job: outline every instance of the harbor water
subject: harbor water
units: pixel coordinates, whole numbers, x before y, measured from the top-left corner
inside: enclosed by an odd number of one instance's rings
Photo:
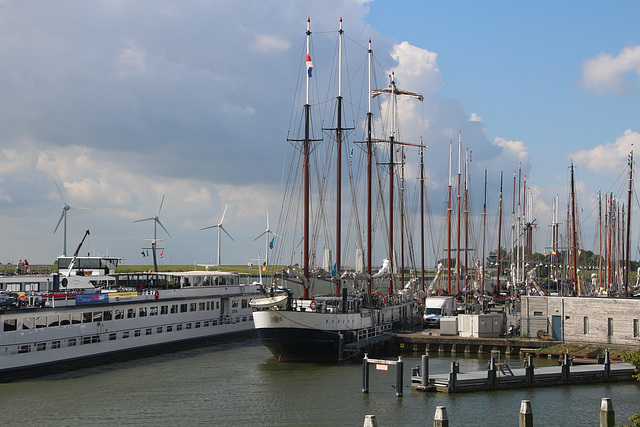
[[[34,379],[0,384],[0,424],[10,426],[94,426],[117,425],[156,426],[194,425],[283,426],[362,426],[366,414],[375,414],[379,426],[431,426],[436,407],[445,405],[451,426],[490,426],[517,425],[521,399],[531,400],[535,426],[598,426],[601,398],[612,398],[617,425],[626,424],[631,415],[640,411],[640,383],[632,382],[457,394],[427,393],[410,390],[411,368],[420,364],[420,354],[404,354],[404,388],[402,397],[396,397],[396,368],[392,365],[387,372],[370,370],[369,394],[362,394],[362,361],[328,365],[306,364],[279,364],[255,338],[207,347],[78,370]],[[430,357],[432,374],[448,372],[452,360],[459,361],[461,372],[487,369],[487,357]],[[522,358],[510,358],[509,365],[522,365]],[[537,366],[558,362],[537,358]],[[390,360],[397,359],[397,355],[375,355]]]

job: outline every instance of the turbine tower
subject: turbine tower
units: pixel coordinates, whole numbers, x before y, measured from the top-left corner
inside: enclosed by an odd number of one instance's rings
[[[63,230],[63,251],[62,255],[66,257],[67,235],[67,214],[70,209],[92,209],[90,208],[73,208],[67,204],[61,191],[56,181],[54,181],[59,194],[64,204],[63,206],[61,215],[57,224],[54,230],[54,235],[64,219]]]
[[[257,240],[264,235],[266,236],[265,239],[265,252],[266,256],[265,265],[270,265],[269,262],[269,249],[273,247],[272,243],[271,245],[269,239],[270,234],[272,234],[276,237],[280,237],[281,239],[281,236],[270,230],[269,221],[269,215],[267,211],[267,226],[266,230],[254,239],[255,242]]]
[[[221,264],[220,258],[221,246],[221,235],[220,230],[224,231],[231,240],[235,242],[235,241],[222,225],[224,220],[224,216],[225,216],[228,205],[226,205],[221,219],[218,224],[202,228],[200,229],[203,230],[214,228],[218,228],[217,245],[217,265],[220,266]]]

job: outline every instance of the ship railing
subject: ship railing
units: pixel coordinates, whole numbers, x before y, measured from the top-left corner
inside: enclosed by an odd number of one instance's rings
[[[392,335],[392,324],[382,324],[356,331],[356,341],[363,341],[382,336]]]

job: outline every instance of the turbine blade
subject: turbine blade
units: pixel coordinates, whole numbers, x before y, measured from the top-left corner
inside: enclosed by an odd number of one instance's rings
[[[204,230],[218,227],[218,225],[211,225],[213,226],[208,226],[200,229],[200,230]]]
[[[222,217],[220,221],[220,224],[222,224],[224,220],[225,215],[228,207],[228,205],[226,205],[224,210],[223,213]]]
[[[148,218],[137,220],[132,221],[135,223],[144,221],[153,220],[154,218],[155,217],[150,217]]]
[[[57,181],[54,180],[54,182],[59,193],[65,205],[67,204],[58,185]]]
[[[254,241],[258,239],[267,233],[267,231],[266,231],[262,233],[254,239]]]
[[[63,210],[59,220],[54,230],[54,232],[55,234],[57,230],[65,215],[65,210]]]
[[[223,228],[225,227],[220,226],[220,230],[221,228],[225,233],[231,240],[235,242],[235,241],[231,236],[226,230],[226,229]]]
[[[171,236],[170,234],[160,221],[159,219],[155,219],[156,221],[167,234],[170,238]]]
[[[158,212],[157,216],[161,215],[160,214],[160,212],[162,208],[165,197],[164,193],[163,195],[160,206]]]

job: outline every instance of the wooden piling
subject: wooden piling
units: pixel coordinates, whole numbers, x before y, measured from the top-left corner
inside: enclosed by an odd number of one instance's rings
[[[600,415],[600,427],[613,427],[615,424],[615,411],[613,410],[613,406],[610,398],[602,398],[601,404]]]
[[[532,411],[531,404],[530,400],[522,400],[519,415],[519,427],[533,427],[533,416]]]
[[[449,427],[449,422],[445,406],[437,406],[435,412],[433,426],[436,427]]]
[[[377,427],[377,420],[375,415],[365,415],[364,423],[363,427]]]

